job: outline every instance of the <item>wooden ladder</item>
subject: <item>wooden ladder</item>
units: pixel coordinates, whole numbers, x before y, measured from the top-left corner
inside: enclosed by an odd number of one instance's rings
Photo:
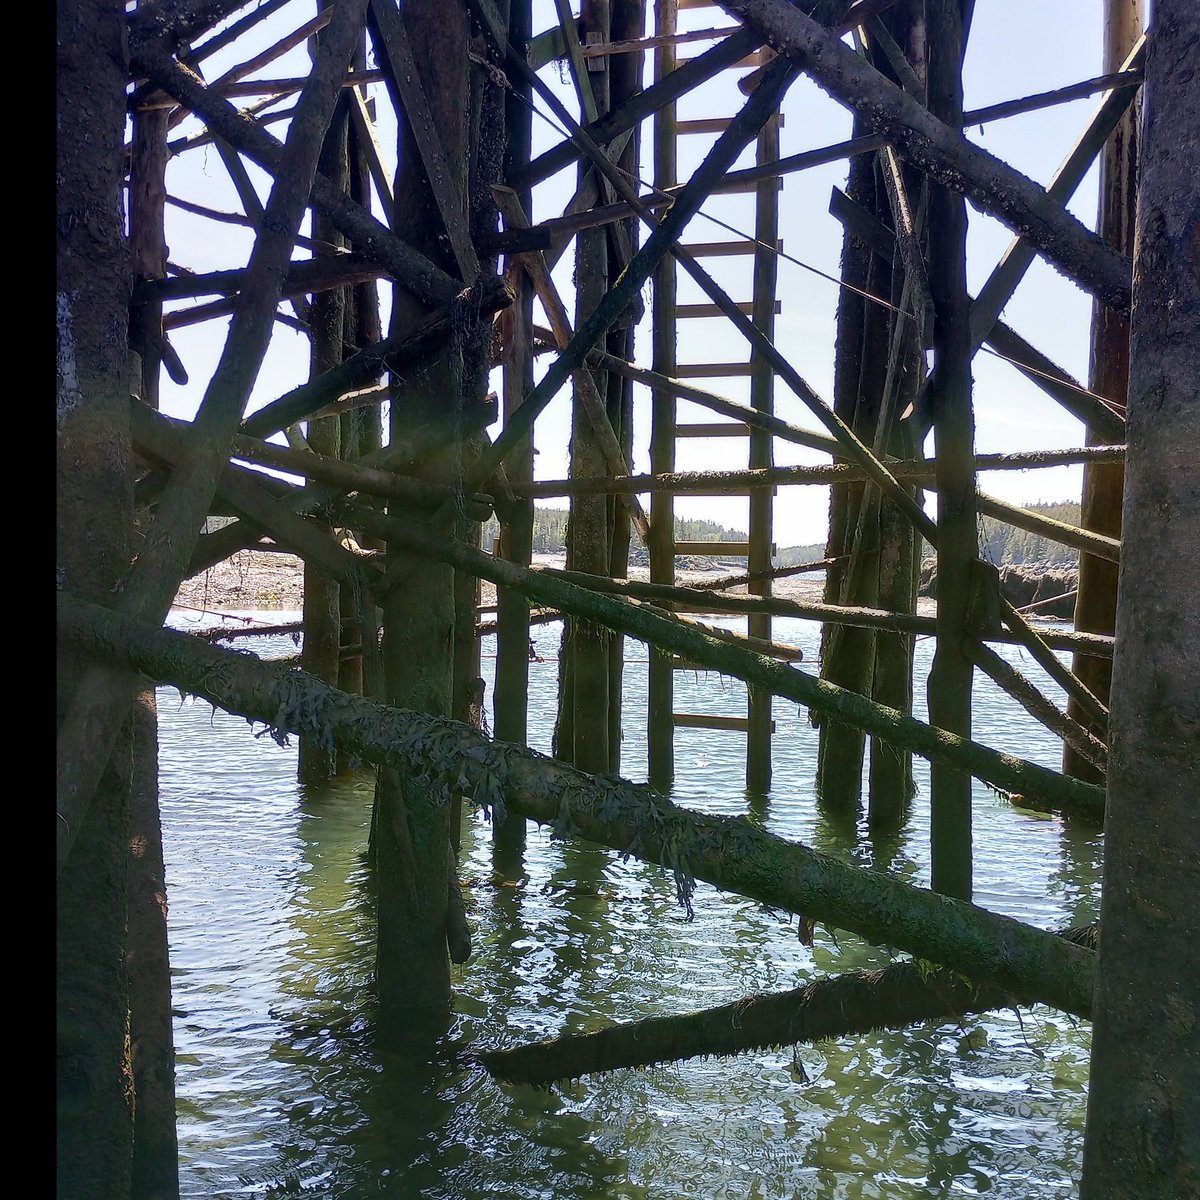
[[[714,715],[677,712],[674,697],[674,672],[690,665],[659,651],[650,652],[648,712],[649,779],[652,785],[666,790],[674,779],[674,729],[690,727],[746,733],[746,785],[751,792],[766,792],[771,782],[772,697],[750,687],[746,715]],[[680,321],[709,320],[723,316],[714,304],[678,304],[675,262],[668,256],[655,274],[652,316],[653,370],[678,379],[748,378],[750,407],[766,414],[773,413],[773,371],[756,353],[747,361],[678,363],[677,336]],[[720,194],[741,192],[753,196],[753,237],[683,243],[696,259],[752,257],[754,265],[753,297],[738,305],[769,338],[781,306],[776,297],[778,226],[780,178],[771,179],[717,190]],[[748,541],[739,543],[675,542],[674,503],[670,493],[653,493],[650,514],[650,569],[652,582],[675,584],[678,554],[745,558],[750,574],[770,571],[773,548],[773,487],[750,489]],[[772,435],[741,422],[678,422],[675,394],[654,389],[651,432],[651,470],[656,473],[675,471],[677,438],[745,439],[750,469],[772,466]],[[654,184],[661,189],[677,184],[678,145],[681,138],[716,138],[729,124],[731,117],[680,119],[674,104],[655,114]],[[674,35],[678,10],[704,8],[721,18],[725,13],[709,0],[655,0],[655,35]],[[756,144],[759,165],[778,159],[781,117],[777,112],[762,129]],[[685,61],[676,56],[676,45],[668,43],[655,48],[655,77],[660,79]],[[771,642],[771,617],[748,616],[748,636]],[[757,51],[725,70],[746,73],[767,61],[763,51]],[[748,585],[752,595],[770,595],[770,579]]]

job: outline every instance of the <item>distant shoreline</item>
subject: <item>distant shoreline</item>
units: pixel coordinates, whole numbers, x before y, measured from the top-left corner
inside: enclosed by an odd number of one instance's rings
[[[301,610],[303,603],[303,563],[296,556],[282,552],[245,549],[183,583],[176,596],[176,607],[207,612]],[[793,576],[775,581],[774,594],[779,597],[814,602],[822,600],[824,579],[822,573]],[[679,570],[680,583],[695,582],[745,571],[744,561],[732,560],[701,569]],[[563,568],[566,556],[560,552],[534,554],[534,565]],[[485,581],[482,585],[481,603],[495,603],[495,588]],[[630,566],[629,577],[636,580],[649,579],[647,567]]]
[[[218,613],[254,611],[300,611],[303,606],[303,563],[296,556],[282,552],[247,549],[184,582],[177,593],[175,607],[185,611]],[[1077,568],[1020,564],[1000,568],[1003,593],[1017,608],[1038,605],[1031,616],[1069,620],[1073,615]],[[824,572],[786,577],[774,582],[773,594],[780,598],[818,604],[823,598]],[[698,582],[741,571],[745,566],[732,561],[702,569],[680,570],[680,583]],[[918,611],[933,613],[937,575],[931,559],[924,565]],[[534,554],[534,565],[563,568],[565,554]],[[481,588],[481,603],[495,604],[495,588],[485,581]],[[630,579],[645,580],[650,576],[646,567],[630,566]],[[746,594],[744,587],[729,592]]]

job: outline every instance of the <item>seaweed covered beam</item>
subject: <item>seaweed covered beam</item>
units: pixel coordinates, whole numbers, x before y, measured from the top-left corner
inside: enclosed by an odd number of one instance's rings
[[[781,911],[794,912],[951,968],[975,980],[992,980],[1022,1002],[1043,1002],[1080,1016],[1090,1013],[1095,953],[1008,917],[910,885],[882,873],[861,869],[764,831],[747,818],[708,816],[680,808],[652,789],[618,779],[593,777],[519,746],[489,741],[470,726],[352,696],[294,670],[202,644],[186,635],[146,625],[60,593],[57,605],[58,638],[86,655],[121,664],[248,719],[266,723],[281,740],[288,733],[322,738],[377,765],[406,769],[446,803],[455,790],[487,808],[506,807],[568,836],[585,838],[673,870],[680,899],[689,907],[695,879],[750,897]]]
[[[1060,811],[1098,818],[1103,808],[1104,789],[1081,782],[927,724],[796,669],[710,638],[648,607],[581,588],[541,572],[530,571],[460,544],[434,538],[400,522],[389,522],[375,531],[408,550],[446,562],[568,613],[581,616],[760,687],[933,760],[944,761],[1003,790],[1031,797]],[[358,507],[350,514],[369,530],[371,521],[388,521]]]
[[[881,969],[857,971],[812,980],[802,987],[775,993],[752,995],[701,1011],[621,1023],[598,1030],[479,1054],[479,1060],[493,1076],[506,1082],[543,1086],[593,1073],[666,1064],[696,1057],[723,1056],[904,1027],[923,1022],[939,1022],[1015,1004],[1011,993],[993,984],[978,985],[956,972],[909,959]],[[1093,925],[1062,934],[1070,941],[1094,949],[1097,927]]]

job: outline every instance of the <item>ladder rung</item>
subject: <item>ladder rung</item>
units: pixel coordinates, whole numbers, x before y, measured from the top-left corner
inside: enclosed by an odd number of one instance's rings
[[[758,68],[773,60],[775,56],[774,52],[766,52],[760,48],[737,62],[726,66],[723,70]],[[681,67],[699,56],[694,55],[686,58],[682,57],[677,58],[676,63],[677,67]]]
[[[674,372],[676,377],[680,379],[697,378],[716,378],[742,376],[750,376],[753,372],[752,364],[748,363],[687,364],[677,365]]]
[[[729,127],[732,121],[732,117],[717,117],[680,120],[676,122],[676,135],[720,133]]]
[[[721,423],[693,423],[676,425],[675,434],[677,438],[742,437],[748,436],[750,432],[750,426],[743,422],[725,422]]]
[[[747,717],[699,714],[674,713],[673,718],[673,723],[676,728],[694,728],[716,730],[747,731],[750,725]]]
[[[759,244],[750,239],[736,240],[685,244],[681,248],[696,257],[728,257],[754,254]],[[783,239],[776,239],[776,250],[783,251]]]
[[[718,542],[712,541],[676,541],[674,548],[675,556],[684,555],[705,556],[723,558],[745,558],[749,556],[749,542],[745,541]]]
[[[677,136],[698,135],[723,132],[732,122],[732,117],[713,117],[677,120],[675,132]],[[776,116],[777,123],[780,128],[785,127],[785,114],[779,112]]]
[[[676,304],[676,319],[695,319],[721,317],[727,315],[718,305],[710,303],[697,303],[693,304]],[[754,301],[738,302],[737,307],[744,315],[753,315],[754,307]],[[775,315],[780,315],[782,310],[781,301],[777,300],[773,303]]]
[[[762,180],[746,180],[732,184],[720,185],[713,188],[711,194],[737,194],[755,192]],[[774,181],[776,191],[781,191],[783,187],[783,177],[777,176]]]

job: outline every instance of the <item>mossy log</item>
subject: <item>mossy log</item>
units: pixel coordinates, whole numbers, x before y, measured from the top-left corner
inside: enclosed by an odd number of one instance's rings
[[[602,1030],[478,1054],[478,1059],[493,1076],[505,1082],[543,1086],[585,1075],[627,1068],[644,1068],[698,1057],[723,1056],[910,1026],[919,1023],[953,1021],[971,1013],[1015,1005],[1013,994],[992,984],[978,985],[954,971],[908,960],[877,970],[854,971],[812,981],[800,988],[769,994],[752,995],[702,1011],[617,1024]],[[1096,925],[1062,934],[1069,941],[1095,949]]]
[[[797,913],[953,969],[977,980],[991,979],[1024,1002],[1043,1002],[1082,1016],[1090,1011],[1095,954],[1026,924],[846,863],[766,832],[744,817],[716,817],[689,812],[647,787],[611,777],[592,777],[519,746],[488,741],[477,730],[446,719],[390,707],[342,692],[308,676],[244,655],[207,646],[183,634],[145,626],[60,592],[57,603],[58,639],[94,657],[125,665],[247,719],[266,723],[280,740],[290,733],[324,739],[375,764],[408,771],[446,805],[455,791],[487,809],[508,808],[568,836],[584,838],[673,870],[679,898],[688,909],[696,878],[747,896],[780,911]]]
[[[647,643],[792,700],[814,712],[837,719],[934,761],[944,762],[1011,794],[1028,795],[1056,810],[1099,819],[1103,809],[1103,790],[932,726],[794,668],[706,636],[667,615],[632,602],[598,594],[540,572],[534,572],[397,522],[390,522],[385,533],[395,544],[420,555],[435,558],[524,594],[537,601],[631,635]],[[365,528],[382,519],[354,506],[353,515]]]

